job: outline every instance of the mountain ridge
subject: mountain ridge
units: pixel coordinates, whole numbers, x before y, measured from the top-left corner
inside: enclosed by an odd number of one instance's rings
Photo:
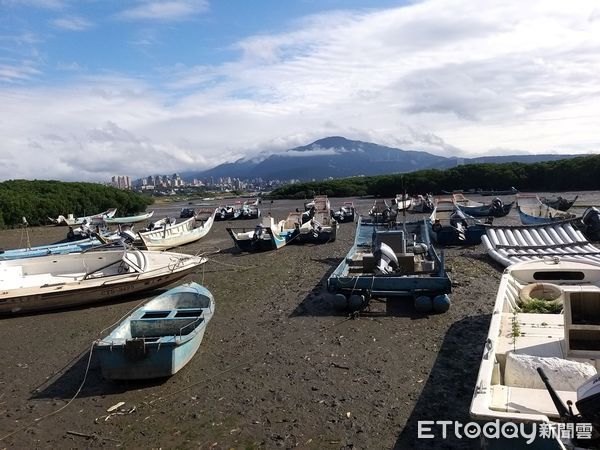
[[[297,179],[304,181],[315,179],[338,178],[363,175],[367,176],[410,172],[427,169],[445,169],[462,164],[515,162],[528,163],[564,159],[582,155],[560,154],[485,156],[466,158],[453,156],[447,157],[433,154],[425,151],[400,149],[363,141],[351,140],[341,136],[329,136],[305,145],[292,148],[279,153],[268,154],[262,159],[255,157],[224,163],[204,171],[191,171],[180,174],[185,178],[222,178],[227,177],[244,179],[283,180]]]

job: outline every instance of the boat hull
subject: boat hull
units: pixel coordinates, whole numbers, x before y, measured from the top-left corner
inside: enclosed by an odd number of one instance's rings
[[[46,284],[35,287],[6,289],[0,292],[0,315],[7,315],[46,311],[93,304],[108,301],[128,295],[165,286],[184,277],[193,271],[199,265],[207,261],[205,259],[194,256],[175,254],[169,254],[178,256],[180,261],[174,261],[173,266],[142,273],[126,273],[98,278],[91,278],[65,283]]]

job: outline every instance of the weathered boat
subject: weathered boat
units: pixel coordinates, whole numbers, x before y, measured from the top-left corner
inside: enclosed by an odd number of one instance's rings
[[[459,209],[450,198],[439,198],[436,202],[434,210],[428,220],[430,231],[433,241],[441,245],[476,245],[480,244],[482,235],[485,234],[486,226],[473,217],[466,214]]]
[[[111,208],[101,213],[89,216],[76,217],[72,214],[70,214],[66,217],[60,215],[55,219],[49,218],[51,222],[57,225],[70,226],[86,224],[91,226],[100,225],[104,224],[106,220],[112,218],[116,214],[117,208]]]
[[[235,210],[234,206],[226,205],[222,205],[224,206],[219,206],[216,211],[215,220],[218,221],[232,220],[233,219],[235,214]]]
[[[559,195],[556,197],[540,197],[540,201],[544,204],[552,208],[562,211],[568,211],[573,205],[578,198],[577,194],[573,200],[569,200]]]
[[[560,211],[543,204],[536,194],[518,194],[516,199],[517,209],[521,222],[526,225],[547,223],[575,218],[576,215],[568,212]]]
[[[393,199],[392,204],[392,208],[395,209],[396,214],[401,211],[410,209],[410,208],[412,204],[412,198],[409,197],[405,194],[397,194],[395,198]]]
[[[194,282],[175,287],[156,297],[135,311],[118,325],[109,335],[102,338],[94,344],[94,351],[99,357],[102,374],[106,379],[125,380],[151,379],[170,376],[176,373],[190,361],[197,351],[202,341],[208,323],[213,316],[215,305],[213,295],[204,287]]]
[[[245,228],[225,228],[233,240],[235,245],[241,250],[247,252],[254,252],[280,249],[294,239],[299,233],[299,227],[295,227],[287,229],[285,227],[286,221],[282,220],[276,223],[273,217],[269,215],[262,218],[261,222],[252,229]]]
[[[509,214],[515,202],[504,204],[499,197],[494,198],[490,203],[477,202],[467,198],[462,194],[453,194],[453,201],[458,208],[466,214],[475,217],[503,217]]]
[[[410,211],[416,213],[431,213],[434,208],[434,203],[433,198],[431,194],[419,195],[413,199],[412,204]]]
[[[336,210],[331,210],[331,217],[339,223],[354,222],[355,218],[355,209],[354,205],[352,201],[346,201]]]
[[[283,226],[283,230],[297,230],[297,234],[294,237],[294,242],[299,244],[308,243],[317,243],[317,244],[336,241],[338,224],[336,220],[331,217],[329,201],[326,196],[316,196],[314,200],[314,204],[308,211],[302,212],[297,211],[289,213]]]
[[[257,202],[249,203],[245,202],[235,207],[234,212],[233,219],[238,220],[246,220],[257,219],[260,217],[261,213]]]
[[[327,283],[328,290],[335,295],[333,298],[334,306],[340,309],[348,307],[357,310],[366,306],[372,298],[391,298],[402,297],[411,299],[419,311],[428,312],[434,308],[438,313],[449,309],[449,299],[446,294],[451,293],[451,283],[444,266],[444,261],[436,252],[429,238],[428,226],[425,221],[411,222],[402,224],[384,225],[371,218],[359,217],[354,243],[347,255],[328,278]]]
[[[105,223],[110,225],[115,224],[125,224],[136,223],[145,221],[149,219],[154,215],[154,211],[150,211],[150,212],[137,215],[133,216],[119,217],[108,217],[104,219]]]
[[[519,262],[535,260],[551,259],[557,257],[567,257],[583,261],[588,261],[600,263],[600,249],[590,243],[578,227],[585,229],[585,225],[577,219],[536,225],[509,225],[488,227],[482,241],[489,256],[502,265],[506,267]]]
[[[99,249],[85,252],[43,256],[34,258],[0,261],[0,314],[12,314],[55,309],[89,304],[109,300],[113,298],[166,285],[183,277],[205,262],[204,258],[176,253],[147,251],[127,249]]]
[[[512,265],[505,270],[500,282],[470,409],[470,416],[477,421],[496,424],[499,430],[509,422],[525,429],[527,433],[514,433],[503,440],[501,434],[483,443],[485,448],[517,448],[572,449],[597,448],[600,444],[600,379],[596,371],[600,368],[600,265],[596,263],[575,261],[565,257],[541,261],[526,261]]]
[[[397,214],[397,210],[395,213],[385,199],[376,199],[374,203],[369,212],[369,216],[371,216],[375,221],[380,222],[392,222],[396,220]]]
[[[23,258],[27,258],[58,254],[62,254],[80,252],[91,248],[100,246],[106,244],[95,238],[86,238],[70,242],[70,241],[32,247],[6,250],[0,248],[0,260],[6,260]]]
[[[173,224],[166,224],[160,228],[138,233],[143,244],[148,250],[164,250],[176,247],[197,241],[206,235],[210,230],[215,219],[216,209],[210,217],[199,225],[195,217]]]

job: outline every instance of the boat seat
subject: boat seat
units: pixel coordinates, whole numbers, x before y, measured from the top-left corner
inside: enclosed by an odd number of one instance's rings
[[[513,343],[513,338],[511,335],[513,315],[510,313],[502,313],[501,330],[509,330],[509,332],[500,336],[495,356],[503,369],[505,366],[507,352],[513,351],[534,356],[545,357],[553,357],[564,358],[564,316],[556,314],[545,314],[519,313],[516,315],[519,326],[519,331],[520,335],[515,338]]]
[[[197,318],[184,317],[178,318],[171,318],[132,319],[130,323],[131,336],[132,338],[155,337],[182,335],[188,334],[196,328],[194,325],[189,325],[196,322]],[[199,324],[204,319],[200,318],[197,323]]]
[[[516,387],[501,385],[491,385],[491,400],[490,409],[497,411],[515,413],[525,413],[542,414],[552,418],[559,418],[559,415],[553,402],[547,390]],[[573,413],[579,414],[575,405],[577,398],[576,392],[562,391],[556,391],[558,395],[566,406],[567,399],[573,401]]]

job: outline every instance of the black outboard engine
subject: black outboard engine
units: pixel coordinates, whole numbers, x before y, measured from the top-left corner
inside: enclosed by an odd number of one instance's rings
[[[393,273],[399,267],[399,263],[397,258],[392,248],[384,243],[379,243],[376,248],[373,254],[374,256],[376,266],[374,270],[375,274],[386,274]]]
[[[252,238],[254,241],[261,239],[263,234],[264,230],[262,225],[258,224],[255,228]]]
[[[579,412],[577,415],[573,413],[571,400],[567,401],[567,408],[550,383],[542,368],[538,367],[537,371],[546,387],[563,423],[578,423],[591,424],[592,428],[590,431],[591,436],[587,439],[581,439],[579,443],[587,448],[598,448],[600,445],[600,375],[596,375],[587,380],[584,384],[577,389],[577,400],[575,404]]]
[[[584,213],[580,221],[583,223],[583,233],[591,240],[600,240],[600,210],[595,207],[589,207]]]
[[[497,197],[492,200],[490,207],[490,211],[491,215],[496,217],[500,217],[502,216],[504,212],[503,203],[501,199]]]

